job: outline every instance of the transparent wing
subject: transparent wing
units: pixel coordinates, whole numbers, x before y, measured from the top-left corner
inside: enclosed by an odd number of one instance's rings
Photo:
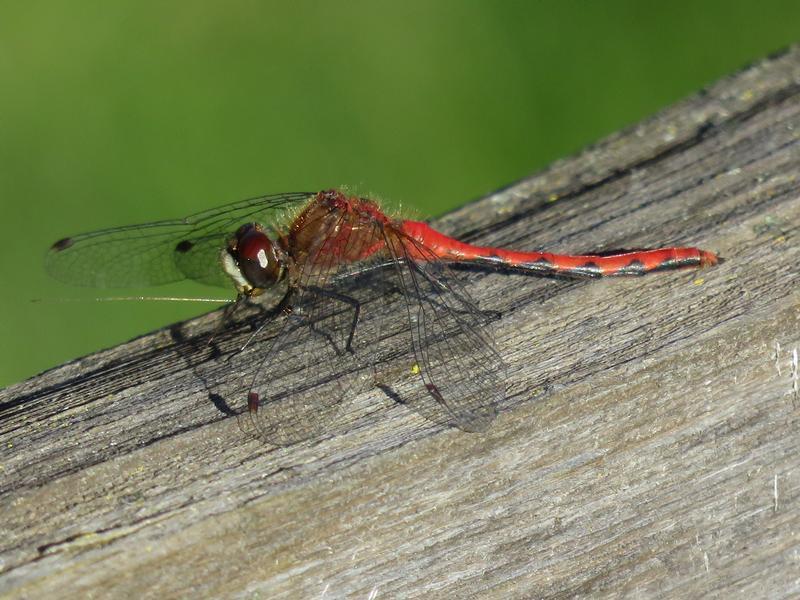
[[[246,200],[201,212],[182,219],[168,220],[96,231],[58,240],[49,250],[45,259],[46,270],[55,278],[71,284],[96,287],[129,287],[165,284],[188,278],[207,284],[228,287],[230,283],[219,266],[219,253],[238,226],[248,222],[258,222],[268,227],[282,217],[281,213],[291,210],[312,197],[312,193],[300,192],[267,196]]]
[[[455,426],[465,431],[484,431],[496,416],[496,406],[505,396],[506,366],[495,348],[487,325],[498,317],[494,314],[481,311],[452,274],[450,268],[422,244],[395,228],[386,226],[385,242],[394,259],[394,269],[399,286],[406,301],[411,336],[416,363],[410,370],[419,374],[429,395],[428,399],[417,397],[411,401],[412,407],[429,419]]]
[[[351,342],[359,315],[360,303],[354,298],[338,291],[328,282],[347,269],[330,250],[329,235],[336,235],[337,243],[344,253],[362,253],[364,248],[374,243],[374,238],[340,226],[343,215],[332,212],[316,222],[305,222],[320,233],[292,283],[294,294],[283,330],[260,360],[248,395],[250,416],[259,437],[272,444],[287,445],[316,436],[334,419],[344,398],[354,396],[370,382],[358,358],[364,353]]]
[[[348,264],[338,264],[328,250],[327,236],[322,236],[309,257],[296,284],[299,295],[283,331],[263,359],[250,389],[257,402],[250,413],[261,438],[281,445],[316,436],[335,416],[344,397],[351,397],[364,386],[373,384],[370,367],[391,365],[391,386],[381,386],[391,397],[411,407],[429,420],[471,431],[484,431],[496,415],[496,405],[503,399],[505,388],[505,365],[495,349],[487,326],[495,317],[478,309],[447,267],[425,247],[391,226],[374,220],[361,223],[359,230],[349,232],[346,242],[340,236],[335,243],[345,256],[357,257],[369,254],[376,241],[384,240],[387,252]],[[348,230],[331,223],[315,225],[321,230]],[[391,318],[403,310],[403,319]]]

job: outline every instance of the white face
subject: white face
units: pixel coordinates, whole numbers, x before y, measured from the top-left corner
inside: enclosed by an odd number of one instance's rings
[[[252,285],[247,281],[238,265],[225,247],[220,251],[220,259],[221,265],[225,273],[231,278],[238,293],[246,295],[250,295],[254,289]],[[266,254],[263,261],[266,263]],[[258,261],[261,262],[260,256]]]

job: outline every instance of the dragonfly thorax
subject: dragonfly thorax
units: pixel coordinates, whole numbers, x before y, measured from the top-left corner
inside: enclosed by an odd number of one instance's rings
[[[281,280],[285,272],[286,257],[282,249],[265,234],[262,227],[255,223],[249,223],[240,227],[235,234],[229,241],[227,247],[221,251],[221,260],[223,269],[232,280],[238,292],[245,295],[252,296],[257,295]]]

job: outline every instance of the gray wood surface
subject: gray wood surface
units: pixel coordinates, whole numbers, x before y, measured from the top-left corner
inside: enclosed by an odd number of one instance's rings
[[[800,421],[796,354],[800,348],[800,249],[800,48],[762,62],[565,161],[436,221],[437,227],[470,242],[566,252],[666,245],[695,245],[718,252],[727,262],[709,270],[600,281],[558,281],[499,273],[464,273],[465,285],[482,307],[503,311],[494,336],[509,366],[506,404],[488,433],[472,434],[437,426],[371,387],[351,399],[328,433],[313,441],[276,449],[249,437],[202,380],[174,336],[164,330],[84,358],[0,391],[0,591],[11,597],[192,597],[332,598],[654,596],[787,597],[800,595]],[[207,316],[186,325],[184,335],[212,326]],[[235,411],[243,398],[222,396]],[[231,373],[230,390],[243,374]]]

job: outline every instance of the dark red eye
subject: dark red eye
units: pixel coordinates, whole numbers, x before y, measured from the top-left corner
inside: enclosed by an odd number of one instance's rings
[[[275,246],[266,234],[253,224],[249,224],[239,228],[236,234],[236,240],[232,253],[237,261],[240,270],[249,283],[256,288],[264,288],[273,285],[280,277],[282,270],[281,262],[276,254]]]
[[[266,267],[269,259],[269,256],[272,252],[272,243],[268,237],[262,232],[252,229],[245,233],[239,238],[237,246],[240,259],[251,260],[259,263],[262,267]]]

